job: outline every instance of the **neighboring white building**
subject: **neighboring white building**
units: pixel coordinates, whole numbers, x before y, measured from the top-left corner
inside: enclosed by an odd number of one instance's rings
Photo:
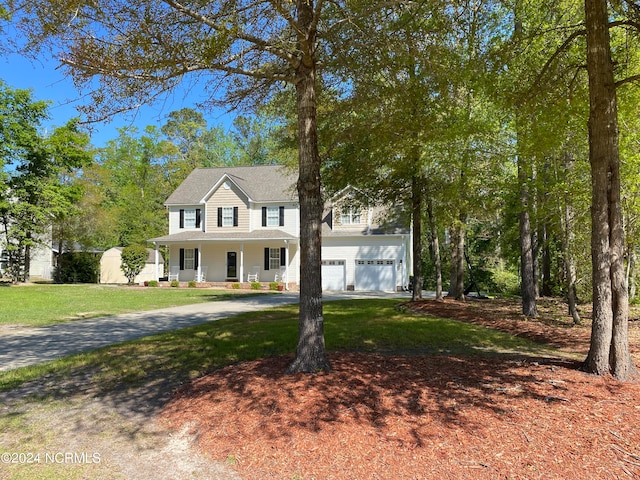
[[[169,211],[169,235],[151,239],[156,246],[165,245],[169,247],[170,263],[168,270],[178,275],[180,281],[195,280],[206,270],[206,281],[246,282],[258,278],[260,282],[283,281],[298,286],[300,271],[299,234],[299,207],[295,186],[298,176],[280,166],[258,166],[252,167],[207,168],[194,170],[170,196],[165,203]],[[399,290],[409,284],[410,247],[410,231],[406,229],[386,229],[377,223],[379,210],[355,201],[351,187],[337,194],[326,206],[322,232],[322,284],[324,290]],[[157,267],[158,277],[163,270]]]
[[[30,248],[30,264],[29,281],[42,280],[49,281],[53,279],[54,261],[54,253],[51,247],[51,228],[47,233],[43,235],[39,244]],[[5,270],[7,270],[9,265],[9,254],[6,248],[6,240],[3,236],[0,240],[0,278],[6,277]]]
[[[102,254],[100,261],[100,283],[115,284],[126,284],[128,281],[121,268],[122,262],[122,253],[123,247],[113,247]],[[141,283],[152,280],[157,280],[156,267],[156,252],[151,248],[148,249],[149,255],[143,269],[134,279],[134,283]],[[164,265],[164,259],[159,254],[158,263],[161,272],[163,271]]]

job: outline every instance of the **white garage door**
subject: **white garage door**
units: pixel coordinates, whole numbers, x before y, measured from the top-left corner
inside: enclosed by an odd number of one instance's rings
[[[377,259],[372,260],[356,260],[355,273],[355,290],[394,291],[396,286],[395,277],[395,263],[393,260]]]
[[[346,289],[346,270],[345,268],[346,264],[345,260],[322,260],[322,289],[329,291],[341,291]]]

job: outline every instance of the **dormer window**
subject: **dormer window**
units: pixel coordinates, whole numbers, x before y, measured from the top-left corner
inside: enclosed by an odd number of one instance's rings
[[[341,211],[340,220],[341,225],[359,225],[361,222],[361,209],[351,206],[343,208]]]

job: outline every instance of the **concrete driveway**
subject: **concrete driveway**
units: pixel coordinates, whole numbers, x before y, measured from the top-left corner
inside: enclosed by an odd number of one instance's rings
[[[299,302],[299,295],[295,293],[285,293],[242,297],[237,299],[194,304],[149,311],[76,321],[36,328],[25,327],[2,335],[0,346],[0,372],[36,364],[122,342],[155,334],[179,329],[225,318],[247,312],[257,311],[272,307]],[[411,298],[405,293],[357,292],[326,293],[323,300],[333,300],[355,298],[404,297]]]

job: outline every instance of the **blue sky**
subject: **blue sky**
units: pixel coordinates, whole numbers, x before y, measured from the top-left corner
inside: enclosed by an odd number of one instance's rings
[[[32,89],[34,99],[51,101],[50,111],[51,121],[46,127],[55,127],[63,125],[70,119],[79,115],[76,107],[82,104],[79,93],[75,88],[70,78],[66,78],[60,69],[56,69],[57,62],[46,59],[35,61],[14,54],[0,56],[0,77],[10,88]],[[191,85],[188,95],[177,94],[153,105],[141,107],[138,111],[113,117],[108,123],[99,123],[92,126],[92,143],[97,147],[101,147],[109,140],[116,138],[118,134],[117,129],[130,126],[136,126],[141,130],[148,125],[164,125],[167,114],[184,107],[196,108],[197,101],[204,101],[203,92],[196,89]],[[235,115],[220,110],[209,114],[204,114],[209,126],[222,125],[229,129]]]

